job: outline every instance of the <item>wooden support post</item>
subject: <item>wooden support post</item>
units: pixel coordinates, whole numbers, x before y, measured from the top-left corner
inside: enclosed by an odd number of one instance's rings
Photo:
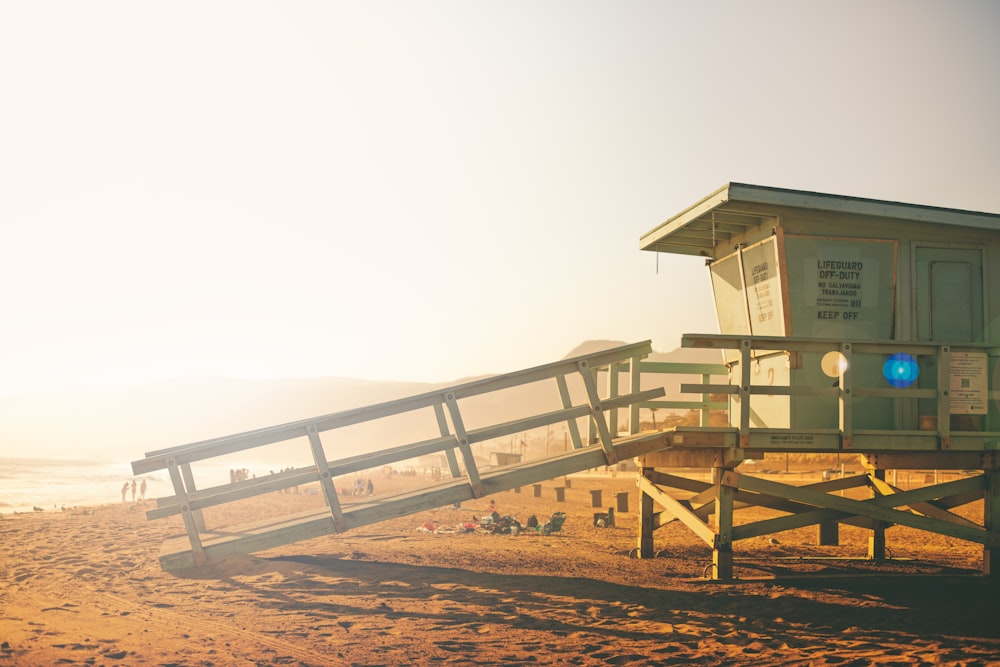
[[[565,502],[565,487],[555,487],[556,502]]]
[[[654,522],[654,503],[653,498],[640,489],[639,511],[638,524],[638,538],[637,551],[639,559],[644,559],[653,558],[654,554],[653,526]],[[649,469],[643,468],[639,473],[644,478]]]
[[[196,487],[195,482],[189,462],[185,462],[179,465],[181,473],[187,492],[195,491]],[[206,527],[202,512],[199,508],[191,512],[195,525],[199,531],[205,531]]]
[[[868,541],[868,558],[877,561],[884,561],[886,550],[885,535],[886,523],[882,521],[875,521]],[[883,483],[885,479],[885,469],[873,469],[869,471],[869,476]],[[878,482],[874,482],[872,486],[871,497],[874,498],[878,496],[875,487]]]
[[[988,537],[995,541],[1000,540],[1000,468],[997,464],[996,455],[992,453],[984,458],[984,470],[986,487],[984,497],[984,526],[988,533]],[[1000,576],[1000,548],[992,548],[989,540],[984,544],[982,574],[992,577]]]
[[[653,497],[646,493],[640,488],[639,491],[639,539],[636,545],[639,558],[653,558],[653,522],[656,516],[653,510]],[[640,476],[645,477],[650,468],[644,468],[638,472]]]
[[[737,483],[735,475],[731,469],[716,467],[713,471],[713,481],[716,486],[716,530],[715,543],[713,548],[712,579],[731,580],[733,576],[733,556],[732,552],[733,532],[733,503],[735,487]]]

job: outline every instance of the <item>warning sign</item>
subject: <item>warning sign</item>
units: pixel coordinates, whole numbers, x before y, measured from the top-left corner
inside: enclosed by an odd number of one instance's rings
[[[817,315],[819,319],[835,319],[856,320],[860,318],[860,311],[863,306],[863,278],[865,271],[865,261],[852,261],[816,259],[817,289],[816,304],[818,311]]]

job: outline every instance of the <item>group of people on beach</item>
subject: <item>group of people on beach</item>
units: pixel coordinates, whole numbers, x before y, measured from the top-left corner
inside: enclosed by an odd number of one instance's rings
[[[130,480],[132,482],[126,481],[121,489],[122,502],[126,502],[126,495],[131,488],[131,498],[132,502],[136,501],[137,490],[138,491],[140,500],[144,500],[147,489],[147,483],[144,477],[141,481],[141,485],[139,485],[135,479]]]
[[[358,478],[354,481],[353,488],[349,495],[356,496],[374,496],[374,485],[371,479]]]

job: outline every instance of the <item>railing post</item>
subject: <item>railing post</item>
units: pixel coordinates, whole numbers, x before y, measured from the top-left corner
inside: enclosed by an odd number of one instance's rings
[[[559,390],[563,408],[568,409],[572,407],[572,400],[569,391],[565,375],[560,374],[556,376],[557,385]],[[583,445],[578,424],[576,419],[568,419],[567,423],[572,443],[574,449],[580,449]]]
[[[439,432],[441,436],[451,436],[443,408],[441,403],[434,403],[434,410],[439,428]],[[445,455],[448,462],[450,473],[453,479],[457,479],[461,476],[461,472],[456,455],[453,448],[446,448]]]
[[[606,396],[610,398],[618,397],[619,393],[619,367],[617,363],[611,363],[608,367]],[[618,434],[618,409],[611,409],[607,411],[607,416],[609,431],[613,438]]]
[[[740,342],[741,361],[740,368],[741,373],[739,391],[741,407],[739,431],[740,447],[745,448],[749,446],[749,434],[751,413],[750,408],[751,362],[752,340],[743,338]]]
[[[851,343],[841,343],[840,350],[843,360],[839,368],[840,372],[838,381],[839,391],[839,429],[841,433],[841,445],[843,449],[851,449],[853,438],[853,412]]]
[[[168,470],[174,489],[176,499],[180,508],[182,518],[192,551],[193,558],[196,566],[204,564],[206,558],[201,540],[198,526],[191,509],[189,499],[179,466],[173,457],[166,460]]]
[[[444,399],[448,407],[460,451],[462,452],[469,481],[474,497],[481,497],[483,493],[483,488],[469,440],[454,393],[449,392],[444,395]]]
[[[950,346],[944,345],[939,348],[937,374],[938,399],[937,404],[937,424],[941,449],[950,449],[951,442],[950,429],[951,418],[950,405]]]
[[[339,532],[344,531],[344,518],[338,495],[332,479],[328,463],[317,429],[315,425],[308,425],[307,433],[314,461],[319,475],[321,487],[331,512],[335,529]]]
[[[612,465],[618,461],[612,443],[612,437],[606,420],[597,388],[595,376],[586,360],[580,360],[578,364],[579,371],[584,381],[590,405],[592,426],[596,428],[605,455],[606,465]]]
[[[196,491],[196,486],[192,471],[189,462],[182,462],[179,467],[187,491]],[[200,531],[204,531],[206,528],[202,512],[199,508],[191,511],[192,518],[196,527]]]
[[[710,426],[710,418],[711,410],[710,406],[711,398],[711,393],[702,394],[702,400],[705,406],[701,409],[700,416],[700,427],[706,427]],[[702,374],[702,384],[710,384],[712,375],[707,374]]]
[[[641,391],[641,358],[634,356],[629,359],[630,389],[630,393],[634,394]],[[640,432],[639,424],[640,420],[640,407],[636,402],[629,405],[629,432],[634,435]]]

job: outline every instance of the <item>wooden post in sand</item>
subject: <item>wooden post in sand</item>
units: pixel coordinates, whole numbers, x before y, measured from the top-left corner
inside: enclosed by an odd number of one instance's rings
[[[881,561],[885,559],[886,549],[885,537],[886,523],[882,521],[874,521],[868,543],[868,557],[870,560]],[[869,469],[868,473],[871,478],[884,482],[885,478],[885,469]],[[876,485],[872,484],[871,497],[875,499],[878,495],[876,492]]]
[[[839,545],[839,523],[835,521],[821,522],[817,524],[817,543],[821,546],[835,546]]]
[[[990,536],[996,539],[1000,532],[1000,467],[994,453],[986,463],[990,465],[984,465],[985,485],[984,512],[984,525]],[[1000,549],[992,549],[989,540],[984,543],[983,556],[983,574],[992,577],[1000,576]]]
[[[556,502],[565,502],[565,487],[555,487]]]
[[[628,500],[629,494],[626,492],[616,493],[616,508],[618,512],[623,513],[627,513],[629,510],[629,504]]]
[[[654,508],[654,499],[642,490],[640,484],[639,499],[638,532],[637,555],[640,559],[652,558],[654,554],[654,548],[653,531],[655,519]],[[645,477],[651,469],[642,467],[639,472],[640,479]]]
[[[732,551],[733,533],[733,504],[735,489],[738,484],[736,473],[724,467],[713,467],[713,482],[716,486],[716,531],[712,567],[713,579],[733,579],[733,555]]]

